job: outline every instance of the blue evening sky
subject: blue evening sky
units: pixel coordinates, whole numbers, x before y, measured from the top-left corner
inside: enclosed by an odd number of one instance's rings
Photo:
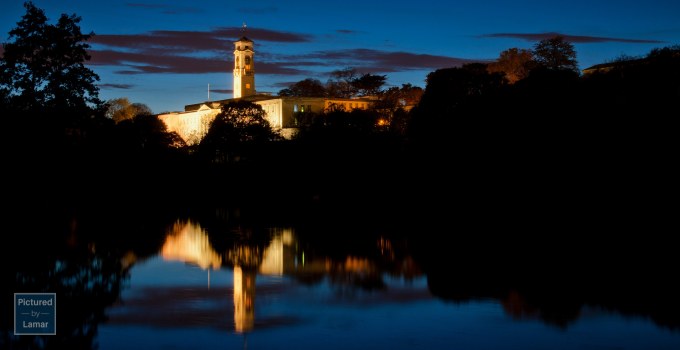
[[[275,94],[292,83],[311,77],[326,83],[330,71],[351,67],[363,73],[386,75],[388,87],[409,83],[424,88],[427,74],[437,69],[457,66],[467,62],[495,60],[502,51],[513,47],[531,49],[536,42],[559,33],[576,46],[578,64],[581,69],[625,55],[634,56],[644,55],[652,49],[680,44],[680,1],[578,0],[556,2],[491,0],[485,1],[400,0],[384,1],[244,1],[214,0],[192,1],[128,0],[34,0],[34,5],[45,10],[52,24],[63,13],[80,15],[82,32],[93,32],[90,67],[100,76],[100,97],[105,100],[120,97],[148,105],[155,113],[183,110],[184,105],[208,100],[208,85],[211,100],[232,98],[233,41],[240,37],[243,23],[247,25],[245,35],[255,42],[256,90]],[[1,0],[0,5],[1,42],[7,41],[7,35],[25,12],[21,0]]]

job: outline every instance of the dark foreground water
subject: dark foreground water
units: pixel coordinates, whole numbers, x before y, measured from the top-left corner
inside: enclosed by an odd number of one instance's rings
[[[362,227],[335,222],[318,222],[313,225],[277,226],[242,220],[238,209],[217,209],[193,215],[146,216],[140,213],[86,217],[75,214],[44,217],[11,226],[18,243],[3,246],[2,348],[107,349],[459,349],[680,349],[680,319],[675,268],[661,265],[675,259],[642,259],[650,244],[609,245],[618,255],[598,248],[559,253],[532,247],[556,243],[545,239],[523,240],[519,237],[493,242],[490,234],[476,239],[444,239],[429,228],[414,226],[404,230],[382,226]],[[19,292],[57,292],[57,334],[52,336],[13,335],[12,294]],[[462,231],[444,229],[447,235]]]

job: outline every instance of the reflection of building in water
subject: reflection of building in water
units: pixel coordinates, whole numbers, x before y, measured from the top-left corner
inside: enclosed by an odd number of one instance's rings
[[[209,241],[207,233],[196,223],[191,222],[190,220],[184,221],[177,220],[169,231],[164,244],[161,250],[161,256],[166,260],[173,260],[186,262],[195,264],[204,269],[212,268],[216,269],[220,267],[222,263],[222,259],[213,249]]]
[[[256,271],[248,269],[243,269],[239,266],[235,266],[233,274],[233,288],[234,310],[234,317],[235,331],[240,333],[247,332],[253,329],[254,325],[254,307]]]
[[[265,250],[264,249],[262,260],[259,267],[259,273],[266,275],[282,275],[286,272],[291,272],[295,267],[295,252],[293,249],[294,243],[293,238],[292,229],[282,229],[275,233],[271,242]]]
[[[292,272],[295,265],[295,253],[293,249],[294,243],[292,229],[275,229],[272,233],[272,238],[268,245],[263,249],[257,246],[243,245],[239,245],[235,246],[227,252],[227,259],[232,265],[248,267],[254,270],[259,270],[259,273],[266,275],[281,275],[286,272]]]
[[[259,247],[243,245],[237,246],[228,252],[228,259],[234,265],[233,280],[234,318],[235,332],[244,333],[254,329],[254,316],[255,282],[257,273],[268,275],[283,275],[285,266],[292,264],[293,259],[289,259],[294,253],[291,248],[293,244],[292,229],[283,229],[274,233],[271,242],[262,252]]]
[[[224,258],[215,252],[210,243],[207,232],[199,225],[189,220],[185,221],[178,220],[170,229],[161,250],[162,259],[181,261],[197,265],[204,269],[219,269],[223,264],[233,266],[234,330],[239,333],[246,333],[254,328],[256,274],[280,276],[285,275],[299,276],[306,279],[327,276],[335,283],[357,285],[363,288],[380,286],[385,266],[377,264],[373,259],[349,255],[340,259],[333,259],[323,256],[305,256],[305,252],[300,249],[291,228],[275,229],[271,234],[271,239],[266,247],[246,244],[236,245],[225,253]],[[412,275],[420,273],[416,267],[397,257],[394,248],[389,240],[381,238],[377,243],[376,247],[384,260],[396,269],[392,271],[397,274]]]
[[[395,269],[390,272],[396,275],[403,275],[407,277],[417,276],[420,272],[418,268],[409,257],[398,257],[390,241],[382,236],[376,243],[376,247],[379,251],[384,263],[380,268],[374,259],[349,255],[342,259],[333,259],[326,257],[305,257],[305,251],[299,250],[292,228],[282,228],[274,230],[270,243],[263,249],[256,246],[238,245],[227,252],[227,260],[234,266],[248,267],[262,275],[268,275],[343,274],[347,273],[356,274],[380,274],[386,267],[391,266]]]

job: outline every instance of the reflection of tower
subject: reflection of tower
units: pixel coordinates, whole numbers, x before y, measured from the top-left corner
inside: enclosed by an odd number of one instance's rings
[[[262,251],[258,246],[237,245],[226,254],[234,267],[233,279],[234,317],[235,331],[239,333],[245,333],[254,329],[254,322],[255,281],[258,273],[266,275],[282,275],[286,271],[294,270],[294,256],[291,248],[294,244],[292,229],[280,229],[275,231],[269,245]]]
[[[254,62],[254,58],[253,41],[244,36],[234,43],[235,47],[234,54],[233,88],[233,98],[239,98],[254,95],[255,91]],[[245,23],[243,28],[245,31]]]
[[[234,288],[234,315],[235,331],[239,333],[247,332],[253,329],[254,325],[254,309],[255,287],[255,282],[256,272],[246,268],[245,271],[239,266],[234,266],[233,280]]]

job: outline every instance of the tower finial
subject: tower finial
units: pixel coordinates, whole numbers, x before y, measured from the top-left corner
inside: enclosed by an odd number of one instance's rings
[[[243,32],[247,31],[246,30],[247,26],[245,22],[243,22],[241,30]]]

